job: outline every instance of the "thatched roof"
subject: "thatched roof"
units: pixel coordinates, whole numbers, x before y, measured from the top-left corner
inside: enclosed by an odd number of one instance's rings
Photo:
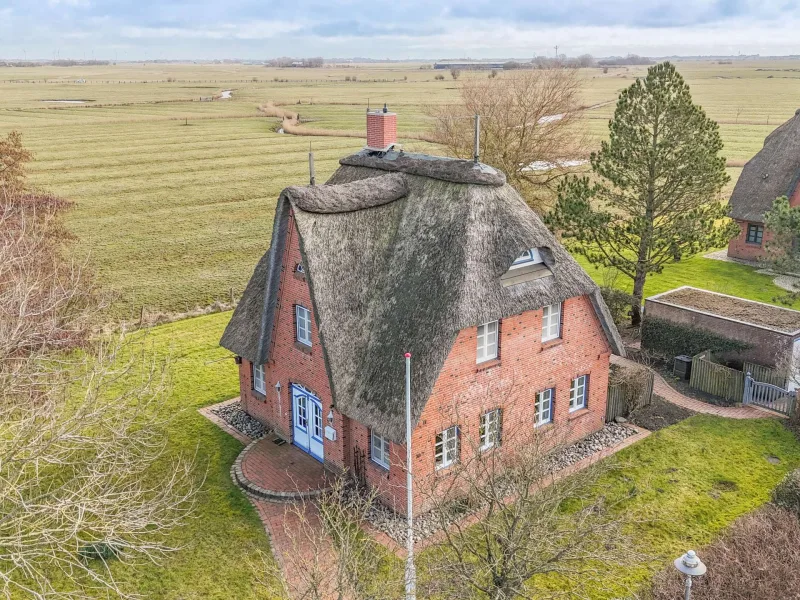
[[[267,360],[289,211],[293,210],[333,394],[333,400],[340,411],[398,442],[404,438],[403,352],[412,352],[413,420],[416,424],[459,330],[582,295],[590,297],[613,351],[624,354],[620,337],[593,281],[564,249],[502,176],[489,167],[462,161],[412,157],[386,161],[360,154],[346,158],[327,184],[313,188],[292,186],[283,191],[278,202],[271,249],[260,263],[222,339],[222,346],[258,364]],[[538,247],[553,275],[506,287],[500,279],[523,250]]]
[[[790,197],[795,190],[800,179],[800,108],[793,117],[774,130],[765,140],[763,148],[745,165],[730,200],[730,213],[733,218],[746,221],[763,222],[763,216],[771,207],[777,197],[785,195]]]

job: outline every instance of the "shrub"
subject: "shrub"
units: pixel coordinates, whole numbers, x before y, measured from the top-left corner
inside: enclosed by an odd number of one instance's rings
[[[685,354],[692,355],[708,350],[718,354],[743,351],[751,347],[749,344],[728,338],[700,329],[674,323],[662,319],[646,316],[642,324],[641,342],[643,347],[668,357]]]
[[[629,320],[631,307],[636,301],[632,295],[615,287],[603,286],[601,289],[601,294],[611,313],[614,322],[618,325],[626,324]]]
[[[778,507],[768,505],[738,519],[719,540],[699,553],[702,559],[708,566],[707,574],[693,580],[692,593],[693,600],[749,600],[756,599],[771,600],[800,598],[800,521],[791,513]],[[682,597],[683,578],[671,564],[655,577],[651,596],[652,600],[673,600]]]
[[[440,74],[436,74],[438,75],[435,75],[434,79],[438,81],[441,81],[445,79],[444,75]]]
[[[800,469],[796,469],[788,473],[773,491],[772,500],[776,505],[792,512],[800,518]]]

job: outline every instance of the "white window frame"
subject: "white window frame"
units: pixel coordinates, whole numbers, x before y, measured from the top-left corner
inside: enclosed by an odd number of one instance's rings
[[[495,320],[487,323],[482,324],[477,327],[477,340],[476,363],[480,363],[496,359],[498,355],[499,321]]]
[[[310,347],[312,346],[311,335],[311,311],[307,308],[298,304],[296,307],[296,337],[297,341]]]
[[[553,419],[553,408],[554,388],[550,388],[545,390],[541,391],[536,394],[536,398],[534,406],[534,425],[537,427],[550,423]],[[545,421],[545,415],[547,416]]]
[[[479,450],[485,451],[499,445],[501,433],[501,409],[498,408],[482,414],[480,418],[480,443]]]
[[[266,379],[265,366],[262,364],[253,364],[253,389],[258,392],[262,394],[266,394]]]
[[[532,248],[524,251],[512,264],[509,270],[519,268],[531,264],[538,264],[543,262],[540,252],[537,248]]]
[[[542,342],[546,342],[552,340],[557,339],[561,337],[561,327],[562,303],[543,307],[542,320]]]
[[[389,445],[390,444],[389,439],[371,430],[370,451],[371,460],[380,466],[388,470],[390,468]]]
[[[435,470],[447,468],[458,462],[459,450],[459,435],[457,426],[452,426],[437,434],[435,440]]]
[[[569,399],[569,411],[572,412],[585,408],[588,394],[588,375],[582,375],[572,380]]]

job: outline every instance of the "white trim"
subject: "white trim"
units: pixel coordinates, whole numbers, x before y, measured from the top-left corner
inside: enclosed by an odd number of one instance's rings
[[[253,364],[253,389],[258,392],[262,394],[266,394],[266,387],[265,366],[262,364]]]
[[[553,418],[553,404],[554,388],[550,388],[537,393],[534,408],[534,426],[538,427],[546,424],[552,422]],[[545,414],[547,418],[545,420]]]
[[[569,399],[569,412],[573,412],[585,408],[588,390],[588,375],[582,375],[572,380]],[[580,398],[580,403],[577,402]]]
[[[561,322],[562,304],[560,303],[543,307],[542,320],[542,342],[546,342],[561,337]]]
[[[310,310],[303,306],[298,304],[296,307],[296,340],[301,343],[310,347],[312,346],[311,333],[311,314]]]
[[[501,432],[500,431],[500,409],[498,408],[482,414],[480,417],[480,426],[479,430],[480,436],[480,443],[479,450],[484,451],[488,450],[499,444]]]
[[[370,457],[373,462],[386,469],[390,469],[389,444],[390,444],[389,439],[371,430],[370,434]]]
[[[509,268],[509,270],[520,268],[529,264],[539,264],[544,262],[539,251],[537,248],[531,248],[526,250],[516,259]]]
[[[495,359],[498,357],[498,344],[499,322],[496,320],[477,326],[477,340],[476,363],[480,363]]]
[[[458,441],[458,426],[452,426],[437,434],[435,440],[435,470],[445,469],[458,461],[459,446]]]

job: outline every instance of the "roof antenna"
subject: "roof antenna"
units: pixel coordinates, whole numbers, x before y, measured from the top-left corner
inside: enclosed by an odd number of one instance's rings
[[[309,143],[309,162],[310,184],[311,186],[315,186],[315,176],[314,155],[311,149],[311,143]]]
[[[479,163],[480,153],[480,115],[476,114],[474,117],[475,126],[474,133],[474,161],[476,164]]]

